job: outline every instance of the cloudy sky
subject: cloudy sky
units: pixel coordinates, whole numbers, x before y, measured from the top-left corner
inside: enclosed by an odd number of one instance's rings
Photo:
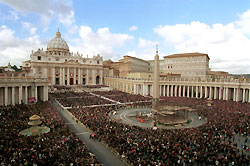
[[[66,0],[0,0],[0,66],[7,65],[8,62],[19,66],[23,60],[28,60],[31,51],[40,48],[46,49],[48,42],[54,37],[58,27],[62,35],[62,38],[66,40],[72,52],[79,52],[90,57],[96,54],[101,54],[105,60],[108,59],[117,60],[126,55],[134,56],[145,59],[153,59],[155,52],[155,45],[159,44],[160,59],[164,56],[176,53],[196,52],[207,53],[210,58],[210,68],[213,70],[220,70],[232,73],[250,73],[250,0],[244,0],[155,0]]]

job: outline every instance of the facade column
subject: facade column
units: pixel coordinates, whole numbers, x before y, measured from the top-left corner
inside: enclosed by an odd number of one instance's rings
[[[55,85],[55,69],[56,68],[52,67],[52,85]]]
[[[224,86],[223,88],[223,100],[225,100],[226,96],[226,91]]]
[[[62,85],[65,85],[65,68],[63,68],[62,72],[63,70],[62,81]]]
[[[82,69],[78,68],[78,83],[80,86],[81,82],[81,70]]]
[[[179,87],[179,92],[178,97],[181,97],[181,90],[182,86],[180,84]]]
[[[22,102],[22,86],[19,86],[19,93],[18,104],[21,104]]]
[[[44,86],[43,89],[43,94],[44,92],[43,97],[43,101],[48,101],[48,86]]]
[[[14,105],[15,105],[15,87],[12,87],[12,94],[11,98],[12,98],[11,104]]]
[[[134,94],[138,94],[136,93],[137,91],[137,87],[136,89],[137,85],[135,83],[134,86]]]
[[[244,87],[243,92],[242,102],[245,102],[245,97],[246,95],[245,94],[246,92]]]
[[[76,68],[74,68],[74,73],[73,80],[74,78],[73,84],[76,85]]]
[[[188,84],[187,89],[187,97],[190,97],[190,88]]]
[[[93,68],[92,73],[92,84],[96,85],[94,84],[96,84],[95,74],[95,70]]]
[[[233,101],[236,101],[236,88],[234,88],[233,97]]]
[[[100,85],[101,85],[105,84],[103,82],[103,69],[101,69],[100,72]]]
[[[89,83],[89,69],[87,69],[86,72],[86,79],[85,77],[86,85],[90,84]]]
[[[61,66],[59,72],[60,77],[59,84],[62,85],[63,83],[63,81],[62,74],[63,76],[62,72],[63,74]]]
[[[4,105],[7,106],[8,104],[8,87],[3,88],[5,89],[4,96],[5,101],[4,99]]]
[[[229,89],[230,88],[226,87],[226,100],[230,99],[229,98]]]
[[[183,87],[183,92],[182,96],[185,97],[185,84]]]
[[[70,85],[70,68],[67,68],[67,85]]]

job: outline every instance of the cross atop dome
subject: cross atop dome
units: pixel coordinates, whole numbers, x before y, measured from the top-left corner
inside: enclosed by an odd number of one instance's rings
[[[61,38],[61,35],[59,31],[59,27],[58,30],[56,34],[56,37]]]

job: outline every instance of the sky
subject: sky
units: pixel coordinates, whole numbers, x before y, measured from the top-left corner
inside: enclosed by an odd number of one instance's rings
[[[157,43],[161,60],[165,56],[177,53],[199,52],[208,54],[210,58],[210,68],[214,71],[224,71],[234,74],[243,74],[250,73],[250,0],[244,0],[167,0],[57,0],[0,0],[0,66],[6,66],[9,62],[13,65],[22,66],[22,61],[29,60],[31,51],[35,51],[39,48],[47,49],[47,44],[55,35],[59,27],[63,39],[68,43],[71,52],[78,52],[89,57],[99,54],[106,60],[110,59],[116,61],[120,59],[125,55],[133,56],[147,60],[153,60]]]

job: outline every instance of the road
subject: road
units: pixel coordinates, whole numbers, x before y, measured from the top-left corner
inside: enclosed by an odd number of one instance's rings
[[[127,164],[125,163],[118,157],[113,153],[111,152],[109,148],[108,148],[104,145],[98,141],[96,140],[89,139],[90,133],[90,131],[85,127],[81,124],[76,122],[72,117],[68,111],[63,109],[57,109],[60,114],[64,120],[67,125],[69,125],[70,129],[77,134],[81,141],[88,147],[89,151],[93,153],[95,155],[99,162],[100,162],[105,166],[127,166]]]

